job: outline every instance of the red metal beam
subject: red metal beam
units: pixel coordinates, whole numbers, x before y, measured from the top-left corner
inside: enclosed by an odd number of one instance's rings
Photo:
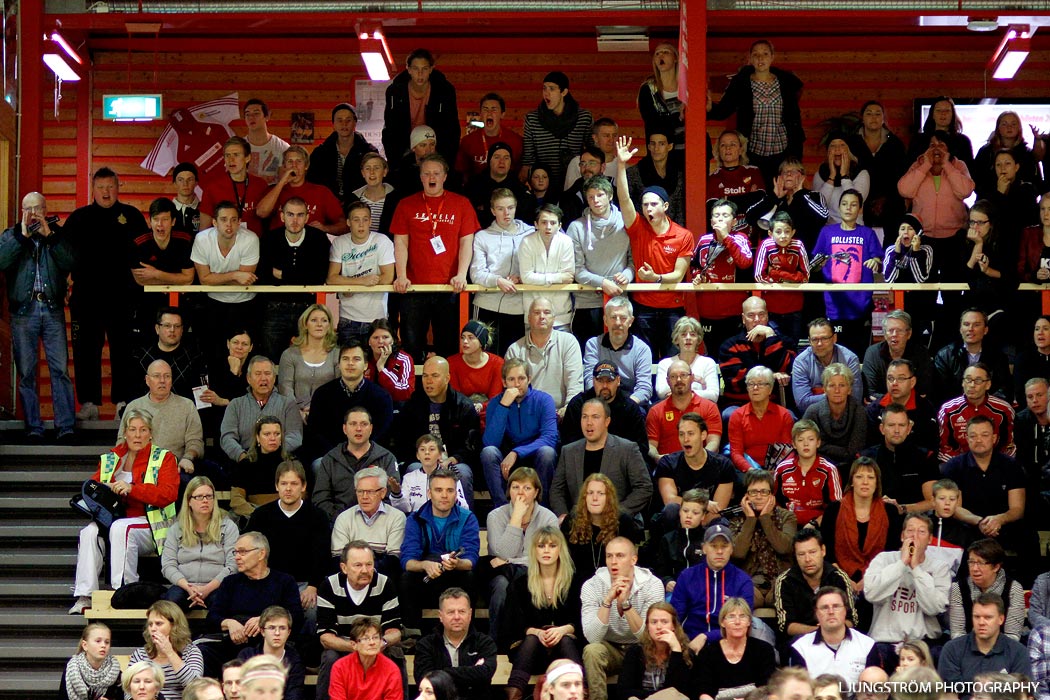
[[[42,61],[42,40],[45,23],[42,3],[21,3],[19,14],[20,29],[19,42],[20,94],[17,111],[19,115],[18,172],[18,198],[24,193],[42,190],[43,178],[43,110],[50,101],[46,101],[44,92],[45,71],[50,75]]]

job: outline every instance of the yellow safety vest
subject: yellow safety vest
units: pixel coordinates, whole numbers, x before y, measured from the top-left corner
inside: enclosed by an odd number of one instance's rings
[[[168,530],[175,521],[176,517],[176,506],[174,502],[162,508],[146,504],[146,514],[158,555],[162,554],[164,544]],[[162,464],[169,451],[154,445],[151,451],[144,478],[146,484],[156,485]],[[119,464],[120,458],[117,454],[110,452],[101,456],[100,473],[100,481],[105,484],[111,481]]]

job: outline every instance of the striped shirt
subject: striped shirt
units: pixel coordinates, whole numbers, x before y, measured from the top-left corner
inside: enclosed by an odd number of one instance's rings
[[[975,405],[968,401],[964,395],[944,403],[938,413],[938,421],[940,437],[939,461],[943,463],[954,457],[969,452],[966,430],[967,423],[974,417],[980,415],[989,417],[994,425],[995,433],[998,437],[997,450],[1011,456],[1017,452],[1013,439],[1013,425],[1015,414],[1010,404],[999,397],[989,394],[981,404]]]
[[[842,489],[838,469],[826,459],[818,456],[808,471],[804,473],[799,463],[797,454],[793,454],[777,465],[774,471],[774,493],[779,504],[794,512],[800,528],[821,516],[829,502],[842,500]]]
[[[791,240],[786,248],[779,247],[774,239],[770,237],[762,241],[758,248],[755,259],[755,280],[762,283],[808,283],[810,274],[808,256],[804,243],[797,239]],[[803,292],[770,292],[763,295],[767,302],[767,310],[771,313],[789,313],[801,311],[803,306]]]
[[[384,633],[389,629],[397,628],[400,624],[398,601],[395,585],[384,575],[376,572],[361,603],[357,603],[350,597],[346,575],[342,573],[334,574],[325,579],[319,588],[317,598],[317,635],[329,633],[348,639],[351,626],[359,619],[369,617],[378,622]]]
[[[181,651],[183,666],[179,671],[175,671],[170,663],[160,665],[164,676],[163,697],[167,700],[181,700],[183,688],[193,680],[202,677],[204,668],[202,655],[195,643],[191,642]],[[147,661],[151,660],[142,646],[130,654],[129,666],[141,661]]]

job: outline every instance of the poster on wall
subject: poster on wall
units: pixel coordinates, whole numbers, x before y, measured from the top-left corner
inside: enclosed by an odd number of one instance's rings
[[[315,118],[313,112],[293,112],[291,116],[290,143],[301,145],[312,145],[314,142],[314,128]]]
[[[139,165],[161,176],[167,176],[173,167],[181,162],[192,162],[196,166],[201,180],[212,172],[221,172],[224,166],[223,145],[228,138],[235,135],[230,123],[241,117],[237,92],[217,99],[173,111],[169,117],[169,121],[153,149]]]
[[[389,81],[355,80],[355,104],[358,120],[356,131],[371,144],[379,150],[380,154],[386,157],[382,142],[382,135],[385,101],[385,93]]]

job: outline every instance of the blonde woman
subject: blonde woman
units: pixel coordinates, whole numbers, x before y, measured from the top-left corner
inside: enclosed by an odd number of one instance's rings
[[[776,669],[775,654],[772,646],[761,640],[750,636],[752,621],[752,609],[743,598],[732,597],[725,600],[719,614],[719,623],[723,636],[718,642],[705,645],[697,656],[696,664],[699,671],[697,680],[700,700],[729,700],[746,696],[754,688],[765,685]]]
[[[653,74],[642,83],[638,95],[638,109],[645,127],[646,135],[654,132],[673,137],[677,148],[684,149],[685,138],[683,117],[682,113],[683,105],[678,97],[679,91],[678,77],[679,69],[679,55],[676,45],[665,42],[659,44],[654,51],[652,59]]]
[[[693,318],[686,316],[678,320],[673,328],[671,338],[672,344],[679,350],[676,355],[663,359],[659,362],[656,377],[655,390],[660,399],[667,398],[671,391],[667,378],[667,372],[672,362],[681,360],[688,364],[693,374],[692,389],[695,395],[717,402],[721,393],[721,378],[717,363],[710,357],[701,353],[700,349],[704,341],[704,333],[700,322]]]
[[[129,662],[150,661],[160,668],[163,678],[164,700],[181,700],[182,690],[189,682],[203,675],[203,660],[200,650],[192,642],[188,623],[181,609],[172,602],[163,600],[153,604],[147,611],[147,620],[143,630],[145,645],[132,653]]]
[[[694,658],[689,647],[689,641],[673,607],[667,602],[659,602],[650,606],[646,614],[645,625],[638,644],[630,646],[626,651],[619,674],[618,686],[622,700],[684,700],[694,695],[691,684],[693,673]]]
[[[319,386],[339,376],[337,339],[332,315],[328,308],[320,304],[312,304],[298,318],[298,335],[292,339],[291,345],[281,353],[278,374],[278,391],[283,395],[294,398],[304,420],[308,417],[312,395]]]
[[[509,608],[503,638],[509,640],[513,665],[507,685],[507,700],[521,700],[532,674],[540,670],[544,661],[564,658],[581,664],[582,631],[579,604],[579,587],[573,584],[574,567],[565,538],[555,526],[544,526],[535,532],[528,547],[527,574],[513,581],[508,597]]]
[[[125,697],[134,700],[158,700],[160,692],[164,687],[164,675],[159,666],[147,659],[129,664],[123,675],[121,684]]]
[[[161,562],[163,575],[172,585],[162,598],[175,603],[183,610],[207,607],[208,600],[226,576],[237,571],[233,551],[239,534],[237,527],[217,505],[214,484],[206,476],[193,477],[187,486],[177,521],[168,531]]]

